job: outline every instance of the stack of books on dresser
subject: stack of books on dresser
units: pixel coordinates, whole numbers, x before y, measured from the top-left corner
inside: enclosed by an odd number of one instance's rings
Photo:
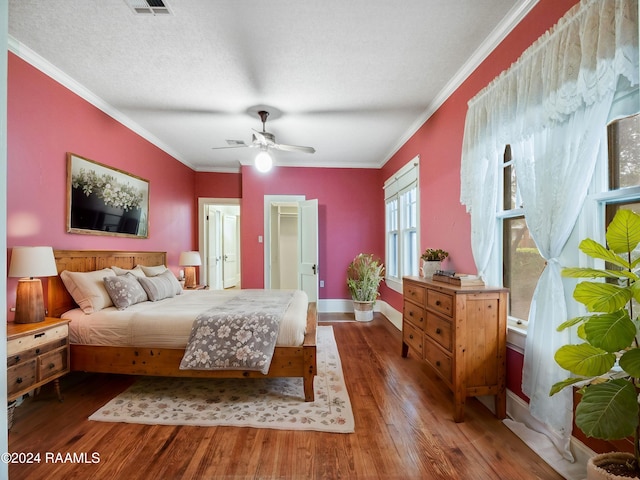
[[[432,280],[439,282],[446,283],[458,286],[484,286],[484,281],[479,276],[475,275],[460,273],[449,271],[438,270],[433,275]]]

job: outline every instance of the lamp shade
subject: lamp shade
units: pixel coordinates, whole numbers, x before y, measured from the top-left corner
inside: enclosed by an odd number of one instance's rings
[[[12,252],[10,266],[8,273],[9,277],[43,277],[54,276],[58,274],[52,247],[44,246],[27,247],[21,246],[13,247]]]
[[[200,255],[198,251],[189,251],[180,253],[179,262],[179,266],[201,266],[201,259]]]

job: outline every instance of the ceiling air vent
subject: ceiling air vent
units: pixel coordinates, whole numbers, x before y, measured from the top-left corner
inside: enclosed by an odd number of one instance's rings
[[[161,0],[124,0],[136,14],[147,15],[149,14],[154,15],[170,15],[171,13],[165,1]]]

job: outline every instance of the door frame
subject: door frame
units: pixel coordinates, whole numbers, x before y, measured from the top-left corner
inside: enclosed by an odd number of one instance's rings
[[[203,264],[200,268],[201,275],[202,277],[202,272],[206,272],[208,267],[206,254],[207,248],[205,230],[205,214],[206,210],[209,205],[234,206],[238,206],[239,210],[239,218],[242,215],[240,199],[234,198],[218,198],[198,197],[198,247]],[[241,258],[240,242],[241,234],[239,220],[238,225],[239,230],[238,235],[238,257]],[[240,268],[238,273],[240,285],[242,280]]]

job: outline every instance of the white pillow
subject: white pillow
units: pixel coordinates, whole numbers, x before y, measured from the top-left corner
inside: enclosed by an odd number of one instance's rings
[[[115,272],[111,268],[106,268],[101,270],[88,272],[72,272],[65,270],[60,273],[61,278],[68,291],[80,308],[87,314],[93,313],[113,305],[113,303],[104,285],[104,278],[110,276],[115,276]]]
[[[112,266],[111,268],[115,273],[118,276],[127,275],[125,274],[130,273],[138,277],[144,277],[145,275],[144,271],[142,270],[140,265],[138,265],[133,269],[124,269],[116,266]]]
[[[166,271],[167,269],[166,265],[151,266],[137,265],[136,268],[139,266],[147,277],[153,277],[158,275]]]

